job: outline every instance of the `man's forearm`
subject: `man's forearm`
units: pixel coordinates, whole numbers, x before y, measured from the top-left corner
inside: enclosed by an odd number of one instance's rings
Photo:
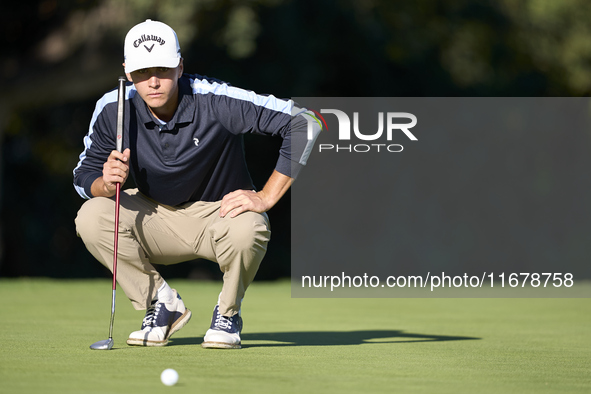
[[[274,170],[267,182],[263,188],[259,193],[267,203],[269,205],[267,209],[269,209],[276,204],[291,186],[294,180],[295,179],[281,173],[276,170]]]

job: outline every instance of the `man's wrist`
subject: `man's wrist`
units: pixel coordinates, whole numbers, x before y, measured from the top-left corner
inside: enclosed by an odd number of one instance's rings
[[[103,180],[103,190],[107,197],[110,197],[114,195],[115,193],[115,191],[111,191],[108,187],[106,183]]]
[[[94,197],[112,197],[115,193],[115,191],[111,191],[102,177],[98,177],[93,183],[91,187],[91,192]]]

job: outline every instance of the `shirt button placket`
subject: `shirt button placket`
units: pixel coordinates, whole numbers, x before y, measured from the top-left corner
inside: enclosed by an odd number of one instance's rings
[[[163,158],[166,160],[170,159],[170,151],[169,146],[170,146],[168,142],[163,142],[162,146]],[[165,126],[159,126],[159,130],[161,134],[161,140],[166,139],[167,137],[166,133]]]

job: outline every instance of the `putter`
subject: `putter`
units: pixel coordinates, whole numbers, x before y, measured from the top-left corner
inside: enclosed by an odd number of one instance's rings
[[[109,331],[109,337],[110,338],[93,343],[90,347],[90,349],[97,350],[108,350],[112,349],[114,343],[113,338],[113,327],[115,311],[116,297],[116,282],[117,266],[118,244],[119,220],[120,194],[121,185],[117,182],[116,187],[115,227],[114,236],[113,276],[112,289],[112,298],[111,313]],[[119,77],[118,95],[117,130],[116,144],[118,152],[122,152],[123,132],[124,108],[125,96],[125,87],[126,77]]]

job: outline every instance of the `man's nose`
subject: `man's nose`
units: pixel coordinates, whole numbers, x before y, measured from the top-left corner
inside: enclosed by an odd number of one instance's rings
[[[159,78],[158,77],[156,74],[152,74],[153,75],[148,79],[149,87],[154,88],[156,88],[160,86]]]

